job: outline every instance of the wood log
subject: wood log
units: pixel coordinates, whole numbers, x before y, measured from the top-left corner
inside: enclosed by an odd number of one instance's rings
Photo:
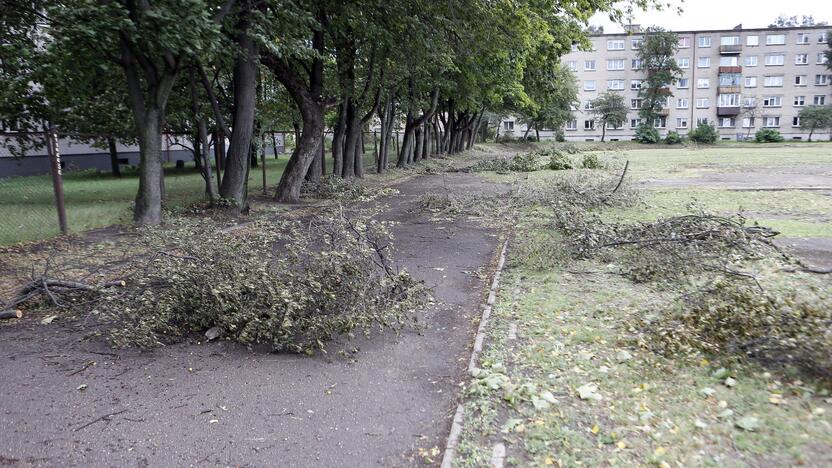
[[[23,314],[21,310],[17,309],[14,309],[10,310],[0,311],[0,320],[10,319],[15,318],[21,318]]]

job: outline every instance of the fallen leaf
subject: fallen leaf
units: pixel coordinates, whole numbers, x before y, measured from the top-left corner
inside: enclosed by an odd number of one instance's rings
[[[53,322],[57,317],[57,315],[52,315],[42,319],[40,323],[43,325],[47,325]]]
[[[757,430],[759,427],[759,422],[758,418],[751,416],[746,416],[741,418],[736,421],[736,426],[744,430],[752,432]]]
[[[598,434],[600,431],[600,427],[596,424],[591,428],[591,432],[594,434]]]
[[[736,384],[737,383],[735,379],[731,377],[729,377],[725,379],[724,384],[725,386],[730,387],[734,387]]]
[[[713,388],[707,387],[706,387],[701,390],[701,393],[707,397],[709,397],[715,394],[716,392]]]
[[[79,391],[82,391],[86,389],[88,387],[87,384],[82,384],[77,387],[78,392]]]
[[[594,400],[599,401],[604,398],[598,393],[598,386],[593,383],[589,383],[583,385],[577,389],[580,399],[585,400]]]

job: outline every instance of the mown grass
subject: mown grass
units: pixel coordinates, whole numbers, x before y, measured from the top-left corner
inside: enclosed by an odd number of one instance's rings
[[[138,177],[136,171],[125,171],[124,177],[116,178],[109,174],[96,171],[67,172],[63,177],[68,223],[71,233],[113,225],[129,221],[131,216],[130,208],[138,187]],[[45,175],[0,179],[0,245],[8,245],[24,241],[45,239],[59,234],[51,177]],[[165,167],[165,204],[170,208],[186,206],[204,200],[204,182],[200,174],[192,168],[180,169]],[[287,158],[283,157],[278,160],[267,159],[267,182],[270,187],[276,185],[283,171]],[[252,169],[249,179],[249,193],[262,193],[262,174],[260,167]]]
[[[619,275],[619,266],[589,261],[565,261],[555,268],[550,257],[537,262],[521,256],[520,244],[554,239],[539,235],[541,229],[551,229],[539,209],[521,216],[488,329],[488,336],[480,361],[481,372],[466,388],[465,423],[456,466],[487,466],[494,444],[502,441],[507,447],[506,463],[512,466],[827,466],[832,465],[832,403],[827,388],[789,369],[768,369],[727,356],[668,356],[655,353],[644,343],[651,338],[638,325],[647,317],[671,310],[681,291],[632,282]],[[602,219],[621,222],[647,221],[688,212],[691,206],[718,213],[745,212],[749,219],[781,231],[782,236],[832,236],[832,199],[825,193],[802,191],[733,191],[706,187],[648,188],[635,207],[603,209]],[[619,167],[629,158],[632,179],[678,178],[681,164],[689,177],[697,177],[705,171],[724,169],[830,164],[828,145],[718,146],[696,149],[642,149],[604,150],[601,158]],[[563,173],[545,170],[521,175],[479,174],[491,180],[521,184],[547,184]],[[794,289],[824,281],[810,275],[786,276],[768,271],[758,279],[766,289],[784,280]],[[581,398],[579,389],[589,384],[598,386],[593,398]],[[508,339],[510,327],[516,329],[516,339]],[[539,255],[552,256],[544,248]],[[753,419],[756,428],[744,423]]]

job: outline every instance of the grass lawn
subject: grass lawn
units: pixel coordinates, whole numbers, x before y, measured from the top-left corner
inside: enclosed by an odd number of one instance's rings
[[[828,466],[832,463],[832,399],[826,386],[788,369],[766,368],[726,356],[696,355],[661,355],[649,349],[650,336],[639,325],[645,318],[668,312],[688,285],[675,289],[648,283],[635,283],[619,275],[616,265],[586,259],[538,271],[510,249],[498,297],[490,317],[479,372],[466,388],[464,427],[455,462],[456,466],[488,466],[496,443],[506,445],[506,463],[511,466]],[[733,191],[694,184],[690,186],[646,188],[637,206],[599,210],[602,219],[626,222],[647,221],[688,212],[689,204],[723,214],[744,210],[749,218],[782,231],[782,235],[832,237],[832,199],[828,192],[794,191]],[[832,164],[832,145],[722,145],[697,149],[664,147],[608,149],[599,153],[619,171],[624,159],[629,159],[633,180],[691,177],[717,172],[801,167],[828,173]],[[785,275],[763,269],[756,272],[764,288],[828,290],[829,278],[805,274]],[[551,229],[539,210],[521,214],[513,236],[513,246],[539,238],[540,229]],[[545,170],[526,174],[480,173],[488,179],[531,185],[549,183],[563,173]]]
[[[84,171],[66,173],[63,179],[69,230],[76,232],[113,225],[129,221],[131,216],[130,208],[138,187],[138,177],[136,171],[124,171],[124,177],[117,178],[105,173]],[[0,245],[8,245],[24,241],[45,239],[59,234],[50,175],[8,178],[0,181]],[[178,170],[173,167],[165,167],[166,205],[170,208],[185,206],[204,200],[204,182],[200,174],[191,168]],[[284,156],[278,160],[267,159],[267,183],[270,188],[276,185],[288,159]],[[249,193],[262,193],[262,173],[259,167],[252,168],[249,180]]]

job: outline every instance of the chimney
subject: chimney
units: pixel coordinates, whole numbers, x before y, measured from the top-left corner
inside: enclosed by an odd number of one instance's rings
[[[742,25],[741,23],[737,25],[733,28],[734,31],[738,31],[742,30]]]

